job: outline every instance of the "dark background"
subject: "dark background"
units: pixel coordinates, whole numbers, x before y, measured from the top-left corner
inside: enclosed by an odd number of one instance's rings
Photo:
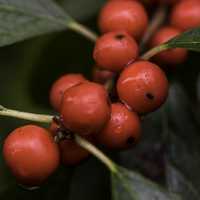
[[[93,43],[74,32],[66,31],[67,32],[46,35],[6,47],[0,48],[0,103],[6,107],[29,112],[48,113],[53,115],[53,111],[49,104],[48,98],[51,85],[59,76],[65,73],[74,72],[83,73],[86,77],[91,78],[91,70],[94,64],[92,58]],[[38,199],[48,200],[55,199],[84,200],[103,200],[110,199],[110,185],[109,174],[105,167],[98,161],[92,157],[77,167],[70,167],[62,166],[57,171],[40,189],[32,191],[28,191],[17,185],[14,178],[9,172],[6,167],[1,154],[0,163],[0,199],[6,199],[10,200],[19,199],[23,200],[28,199]],[[164,163],[166,149],[166,145],[163,145],[163,125],[162,110],[161,110],[146,117],[143,123],[144,135],[140,144],[135,148],[131,150],[123,152],[109,152],[110,156],[119,163],[131,169],[139,171],[153,180],[164,185],[166,178]],[[187,135],[193,131],[191,123],[195,122],[195,131],[199,130],[198,115],[198,92],[197,83],[199,68],[199,54],[190,53],[188,61],[174,70],[168,72],[168,76],[172,84],[172,102],[174,110],[171,113],[172,129]],[[69,14],[92,29],[97,31],[96,23],[98,11],[103,4],[104,0],[64,0],[60,2]],[[0,125],[1,149],[5,137],[11,131],[17,127],[28,123],[29,122],[8,118],[0,118]],[[174,90],[182,91],[177,93],[173,93]],[[192,117],[189,115],[192,111]]]

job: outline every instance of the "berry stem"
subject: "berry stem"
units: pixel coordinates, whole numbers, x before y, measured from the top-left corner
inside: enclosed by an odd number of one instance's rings
[[[115,77],[110,78],[112,79],[107,80],[105,84],[104,85],[104,86],[108,92],[111,92],[114,86],[114,81]]]
[[[157,54],[165,50],[169,49],[169,45],[165,44],[161,44],[163,45],[157,46],[151,49],[145,53],[140,57],[142,60],[148,60]]]
[[[167,9],[166,5],[162,4],[158,7],[158,8],[153,16],[151,21],[142,40],[140,44],[140,49],[143,49],[146,45],[156,30],[162,25],[166,18],[167,14]]]
[[[49,115],[36,114],[25,112],[18,111],[16,110],[8,109],[4,107],[1,104],[0,106],[0,116],[5,116],[21,119],[37,122],[44,123],[51,123],[51,122],[53,118],[53,116]]]
[[[109,158],[104,154],[97,148],[92,144],[88,142],[88,141],[81,137],[77,135],[75,137],[76,142],[82,147],[87,150],[96,157],[103,163],[106,165],[111,172],[117,174],[118,172],[117,165]]]
[[[95,42],[98,37],[98,35],[94,32],[89,29],[85,26],[75,21],[74,21],[69,24],[68,25],[69,28],[74,31],[84,36],[93,42]]]
[[[37,122],[50,124],[52,121],[54,117],[55,116],[49,115],[37,114],[19,111],[6,108],[4,106],[0,105],[0,116],[6,116],[21,119]],[[101,161],[107,166],[112,173],[116,173],[118,172],[117,167],[117,165],[109,158],[98,149],[92,144],[83,138],[77,135],[75,135],[75,139],[77,143],[78,144],[82,147],[87,150]]]

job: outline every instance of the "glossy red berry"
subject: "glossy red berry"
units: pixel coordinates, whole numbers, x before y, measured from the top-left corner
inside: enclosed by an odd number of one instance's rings
[[[146,61],[139,61],[132,64],[125,69],[121,74],[118,80],[117,85],[117,89],[120,99],[133,109],[135,111],[141,114],[151,112],[160,107],[165,101],[167,97],[168,93],[168,82],[166,76],[162,70],[156,65],[150,62]]]
[[[70,129],[72,131],[81,135],[88,135],[95,132],[99,131],[110,118],[110,107],[107,92],[105,88],[101,85],[96,83],[91,82],[87,82],[73,87],[66,91],[64,95],[61,110],[61,115],[63,119],[63,122],[66,128]]]
[[[187,50],[182,48],[174,48],[176,49],[172,49],[164,51],[158,54],[154,57],[156,61],[161,62],[159,63],[174,65],[179,64],[185,61],[187,57]],[[181,34],[181,30],[180,32],[179,29],[176,28],[171,26],[166,26],[164,27],[163,27],[155,33],[151,41],[151,47],[154,47],[166,42],[171,39],[180,34]]]
[[[136,144],[139,138],[141,133],[141,129],[140,120],[137,114],[128,110],[123,104],[117,103],[113,103],[111,109],[111,118],[106,125],[102,131],[97,135],[97,139],[99,143],[104,145],[109,148],[116,149],[124,149]]]
[[[63,95],[65,91],[71,87],[75,86],[76,85],[86,81],[86,79],[80,74],[66,74],[61,77],[56,81],[54,83],[50,91],[50,102],[53,107],[56,111],[60,111],[60,108]]]
[[[137,39],[141,38],[147,27],[148,23],[148,18],[146,10],[140,2],[132,0],[118,0],[112,1],[113,0],[109,1],[108,1],[102,9],[100,13],[99,20],[99,27],[102,33],[104,33],[114,31],[125,31],[136,38]]]
[[[101,69],[95,66],[93,69],[92,76],[93,81],[97,83],[104,84],[109,80],[113,78],[114,74],[113,72],[106,70]]]
[[[5,140],[3,148],[3,155],[6,163],[18,181],[22,184],[29,186],[38,186],[43,182],[55,171],[59,164],[59,150],[57,144],[55,144],[53,138],[48,131],[44,129],[37,126],[31,125],[27,125],[16,129],[10,134],[8,136]]]
[[[173,9],[170,17],[170,21],[172,25],[184,31],[185,31],[189,29],[195,28],[200,26],[200,1],[198,0],[183,0],[181,1],[175,5]]]
[[[104,69],[112,71],[117,71],[115,72],[122,70],[126,65],[132,61],[134,61],[138,56],[138,52],[139,52],[137,43],[136,42],[130,35],[125,32],[121,31],[116,31],[114,32],[110,32],[105,34],[98,39],[95,46],[93,54],[93,57],[96,62],[98,66]]]

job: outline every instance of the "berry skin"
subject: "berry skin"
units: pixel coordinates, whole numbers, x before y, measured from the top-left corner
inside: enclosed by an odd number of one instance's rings
[[[113,103],[111,107],[111,118],[104,128],[97,136],[97,141],[102,144],[109,148],[114,149],[125,149],[135,144],[138,140],[140,136],[141,132],[141,125],[140,120],[137,114],[127,109],[123,104],[119,103]]]
[[[93,54],[93,57],[96,62],[98,66],[104,69],[117,72],[118,71],[122,70],[130,61],[134,61],[138,56],[138,52],[139,52],[137,43],[136,42],[130,35],[125,32],[120,31],[116,31],[114,32],[110,32],[105,34],[98,39],[95,46]]]
[[[181,30],[185,31],[189,29],[195,28],[199,26],[200,26],[200,1],[198,0],[183,0],[181,1],[175,5],[173,9],[170,18],[170,24],[180,29]]]
[[[88,151],[81,147],[77,144],[76,143],[73,139],[67,139],[67,138],[59,141],[59,148],[61,156],[61,160],[64,165],[69,166],[73,166],[78,164],[82,161],[89,157],[89,155],[90,155]],[[53,137],[54,137],[57,135],[60,128],[60,126],[54,122],[52,122],[49,128],[50,131]],[[92,141],[93,138],[89,138],[89,137],[85,139]]]
[[[153,111],[160,107],[165,101],[167,97],[168,93],[168,81],[163,71],[156,65],[150,62],[146,61],[139,61],[132,64],[125,69],[121,74],[118,80],[117,85],[117,89],[120,99],[134,110],[140,114],[148,113]]]
[[[3,150],[3,155],[6,163],[18,181],[22,184],[29,186],[38,186],[43,182],[55,171],[59,164],[59,151],[58,147],[54,142],[53,137],[51,137],[48,131],[44,129],[37,126],[31,125],[27,125],[16,129],[11,133],[9,134],[4,143]]]
[[[113,72],[106,70],[99,69],[98,67],[94,67],[92,75],[93,81],[97,83],[104,84],[109,80],[113,78],[114,74]]]
[[[78,145],[75,141],[68,139],[61,141],[59,145],[61,153],[61,159],[63,164],[67,166],[71,166],[79,164],[82,161],[89,157],[90,153]]]
[[[102,9],[100,13],[99,20],[99,27],[102,33],[104,33],[114,31],[125,31],[127,32],[135,38],[140,39],[145,31],[147,27],[148,23],[148,16],[146,11],[144,7],[140,2],[131,0],[119,0],[111,1],[113,0],[109,1],[108,1]]]
[[[102,85],[95,83],[91,82],[87,82],[73,87],[66,91],[64,95],[61,110],[61,115],[64,124],[66,128],[70,130],[83,136],[99,131],[110,118],[110,107],[108,99],[108,95],[106,89]]]
[[[174,48],[176,49],[167,50],[163,52],[158,54],[154,57],[156,61],[157,61],[160,63],[174,65],[179,64],[185,61],[187,57],[187,50],[182,48]],[[181,34],[181,30],[180,32],[178,29],[171,26],[165,26],[156,32],[152,39],[151,43],[151,47],[154,47],[166,42],[171,39],[180,34]]]
[[[76,85],[86,81],[86,79],[80,74],[66,74],[61,77],[56,81],[54,83],[50,91],[50,102],[53,107],[56,111],[60,111],[60,108],[63,95],[65,91],[71,87],[75,86]]]

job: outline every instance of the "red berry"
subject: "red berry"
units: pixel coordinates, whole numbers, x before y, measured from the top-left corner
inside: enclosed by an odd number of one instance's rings
[[[168,91],[168,82],[166,77],[163,71],[156,65],[150,62],[146,61],[139,61],[132,64],[125,69],[121,74],[117,83],[117,89],[120,99],[133,109],[135,111],[141,114],[147,113],[153,111],[162,105],[165,101],[167,97]]]
[[[29,186],[38,186],[47,179],[49,175],[50,175],[55,171],[59,164],[59,153],[58,146],[54,142],[53,137],[51,137],[48,131],[44,129],[37,126],[31,125],[27,125],[22,127],[15,129],[6,139],[4,143],[3,150],[3,155],[6,163],[14,175],[20,183]]]
[[[81,135],[87,135],[99,131],[103,126],[110,118],[110,107],[107,92],[105,88],[101,85],[96,83],[91,82],[87,82],[73,87],[66,91],[64,95],[61,110],[61,115],[63,119],[63,122],[66,128],[70,129],[72,131]]]
[[[119,71],[123,69],[130,61],[134,61],[137,58],[138,54],[138,46],[135,40],[125,32],[119,31],[115,31],[117,32],[110,32],[105,34],[98,39],[95,46],[93,54],[94,59],[99,67],[100,67],[107,70],[114,71]]]
[[[109,80],[113,78],[114,74],[113,72],[107,70],[99,69],[98,67],[94,67],[93,70],[92,77],[94,82],[102,84],[104,84]]]
[[[155,60],[156,60],[159,62],[166,64],[170,64],[174,65],[179,64],[185,61],[187,57],[187,50],[182,48],[174,48],[176,49],[171,49],[158,54],[155,56]],[[171,39],[180,34],[181,34],[181,30],[180,32],[178,29],[171,26],[165,26],[156,32],[152,39],[151,44],[152,47],[154,47],[166,42]]]
[[[200,1],[198,0],[183,0],[181,1],[175,5],[173,9],[170,17],[170,21],[172,25],[184,31],[190,29],[200,26]]]
[[[59,145],[61,152],[61,157],[63,164],[68,166],[69,165],[75,165],[79,164],[82,160],[84,160],[90,156],[89,152],[78,145],[75,141],[68,139],[61,141]]]
[[[141,38],[147,27],[148,23],[148,18],[147,13],[144,7],[140,2],[131,0],[120,0],[116,1],[108,1],[102,9],[100,13],[99,20],[99,26],[102,33],[104,33],[114,31],[125,31],[136,38],[137,39]]]
[[[78,145],[73,139],[69,139],[65,138],[67,139],[61,139],[59,142],[59,148],[61,156],[61,160],[63,164],[67,166],[76,165],[80,163],[80,162],[84,160],[89,156],[89,152],[83,148]],[[57,132],[59,129],[59,125],[54,122],[52,122],[49,128],[50,131],[53,137],[54,137],[59,133]],[[88,138],[90,137],[86,138],[91,141],[92,141],[93,138]]]
[[[109,148],[120,149],[128,148],[137,142],[139,138],[141,133],[141,129],[140,120],[137,114],[128,110],[123,104],[117,103],[113,103],[111,109],[111,117],[110,121],[106,124],[105,128],[97,135],[97,138],[98,142],[104,145]]]
[[[53,106],[55,110],[60,111],[60,108],[63,95],[66,90],[76,85],[86,81],[86,79],[80,74],[66,74],[61,77],[56,81],[54,83],[50,91],[50,102],[52,106]]]

